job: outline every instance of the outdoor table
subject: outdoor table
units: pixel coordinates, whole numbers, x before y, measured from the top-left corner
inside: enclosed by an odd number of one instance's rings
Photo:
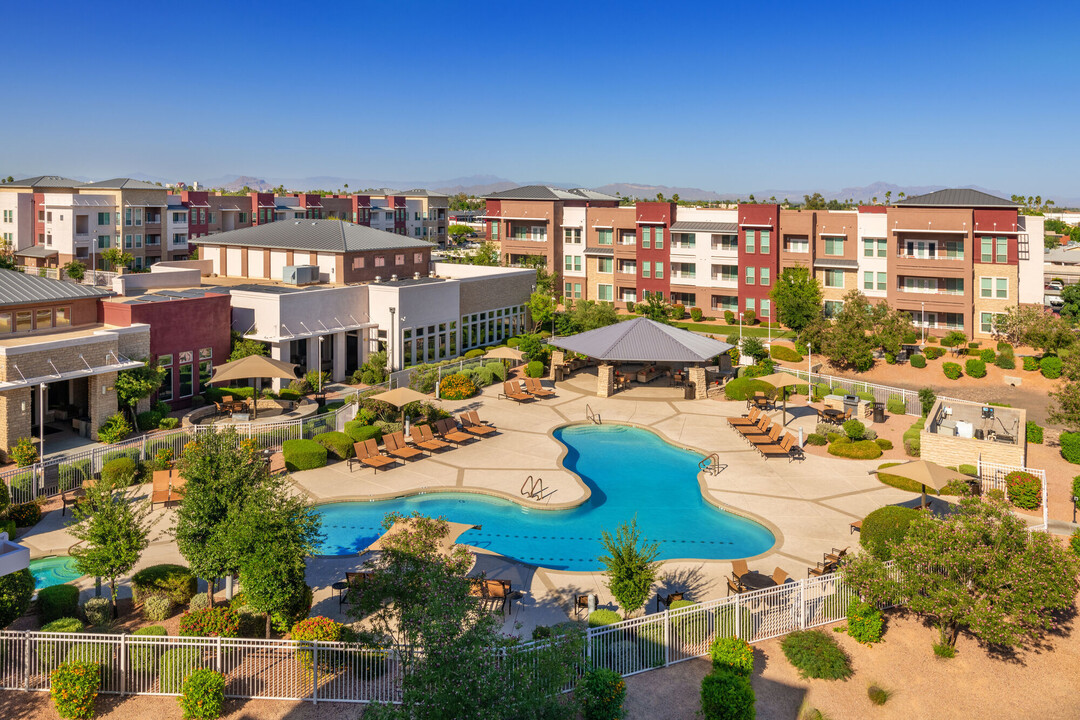
[[[349,583],[345,581],[338,581],[332,584],[332,589],[337,593],[339,600],[339,609],[344,603],[345,595],[349,587]]]
[[[742,575],[739,579],[740,583],[748,590],[759,590],[778,586],[770,576],[758,573],[753,572]]]
[[[835,422],[836,420],[844,415],[844,411],[839,410],[834,408],[827,408],[823,410],[823,412],[827,419],[831,420]]]
[[[764,409],[768,408],[769,401],[767,397],[753,397],[752,400],[753,404],[759,408]]]

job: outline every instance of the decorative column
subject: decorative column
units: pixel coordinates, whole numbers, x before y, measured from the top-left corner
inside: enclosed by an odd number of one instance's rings
[[[336,382],[346,382],[348,370],[346,366],[346,333],[343,331],[331,335],[331,341],[333,348],[333,357],[332,380]]]
[[[563,364],[565,361],[565,353],[561,350],[554,350],[550,358],[549,379],[553,381],[559,380],[562,378],[556,376],[556,367]]]
[[[696,365],[689,369],[688,378],[690,384],[693,389],[693,395],[694,399],[703,399],[707,398],[707,387],[706,372],[704,366]]]
[[[285,340],[270,344],[270,358],[284,362],[289,362],[291,354],[291,341]],[[288,385],[282,378],[273,378],[271,382],[273,391],[278,393]]]
[[[26,387],[0,393],[0,450],[9,451],[16,443],[19,438],[31,436],[31,390]]]
[[[610,397],[614,392],[614,366],[608,363],[602,363],[598,368],[598,397]]]
[[[98,429],[108,417],[116,413],[118,409],[117,397],[114,385],[118,374],[114,372],[88,377],[88,413],[90,420],[91,439],[98,440]]]

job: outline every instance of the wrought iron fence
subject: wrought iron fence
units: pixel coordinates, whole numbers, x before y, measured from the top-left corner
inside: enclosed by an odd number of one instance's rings
[[[783,366],[783,371],[794,375],[800,379],[807,379],[812,384],[825,384],[832,388],[839,388],[850,394],[856,394],[860,392],[872,394],[876,402],[888,403],[891,397],[899,398],[905,404],[905,415],[922,416],[922,407],[918,391],[882,385],[817,373],[811,373],[807,370]]]

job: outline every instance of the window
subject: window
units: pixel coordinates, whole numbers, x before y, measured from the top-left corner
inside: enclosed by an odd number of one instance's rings
[[[564,298],[572,298],[572,283],[568,282],[564,286]]]
[[[771,279],[771,272],[770,268],[766,267],[762,267],[759,271],[759,279],[760,285],[765,286],[770,285]]]
[[[641,264],[642,272],[641,277],[646,278],[651,278],[651,261],[642,261]]]
[[[110,247],[111,235],[99,235],[97,239],[97,247],[100,249],[107,249]]]
[[[135,237],[135,247],[140,249],[143,245],[143,237],[141,234],[137,234],[133,237]]]
[[[52,309],[38,309],[36,312],[35,325],[36,329],[48,329],[53,326],[52,319],[53,314]]]
[[[597,299],[601,301],[607,301],[609,302],[613,300],[613,286],[609,284],[601,284],[597,286]]]
[[[864,290],[871,290],[875,289],[874,277],[874,273],[870,271],[864,271]]]
[[[790,237],[785,239],[785,251],[793,253],[809,253],[809,242],[807,237]]]
[[[754,298],[745,298],[745,309],[751,311],[755,310],[755,302]]]
[[[418,264],[423,262],[423,252],[415,252],[414,255],[414,261],[413,259],[414,264]]]
[[[130,235],[125,235],[125,249],[130,249],[134,246],[132,244],[133,240],[133,236],[129,234]]]
[[[200,361],[199,362],[199,388],[201,389],[209,386],[210,381],[212,374],[212,361],[211,357],[212,351],[209,347],[199,350]]]
[[[418,226],[414,228],[414,235],[418,237],[421,235],[421,228]]]
[[[985,298],[989,298],[1008,299],[1008,278],[1003,278],[980,277],[980,297]]]
[[[15,332],[30,332],[33,328],[33,313],[30,311],[17,311],[15,314]]]
[[[581,244],[581,228],[564,228],[564,243],[569,244]]]
[[[877,290],[881,291],[885,291],[887,289],[886,285],[887,279],[887,273],[883,272],[877,272]],[[961,291],[962,293],[962,286]]]
[[[745,232],[745,253],[754,253],[756,248],[755,231],[751,229],[747,229]]]
[[[832,318],[839,314],[843,307],[843,301],[824,301],[824,314],[826,318]]]
[[[405,264],[405,254],[395,254],[395,265],[399,266]]]
[[[13,222],[13,210],[3,210],[3,220],[5,223],[9,223]]]
[[[242,224],[248,222],[248,214],[244,212],[238,212],[238,222]]]
[[[696,246],[696,238],[694,233],[674,233],[672,237],[673,239],[673,248],[686,249],[694,249]]]
[[[636,264],[635,260],[619,259],[618,272],[625,274],[636,274]]]
[[[55,327],[63,327],[70,326],[70,307],[55,308]]]
[[[620,245],[631,246],[635,245],[636,241],[636,233],[633,231],[620,231]]]
[[[938,288],[938,283],[936,278],[917,277],[903,277],[903,289],[907,292],[930,293],[936,293]]]
[[[574,271],[581,272],[581,256],[576,256],[566,255],[564,258],[564,269],[567,271]]]
[[[1008,278],[995,278],[995,297],[999,299],[1008,299]]]
[[[654,277],[657,279],[662,279],[664,276],[664,266],[663,262],[656,261],[654,264]]]
[[[863,238],[863,251],[864,257],[875,257],[875,252],[876,240],[869,238]]]
[[[499,222],[491,222],[490,225],[490,235],[493,240],[498,240],[499,236]]]
[[[962,242],[949,241],[944,243],[945,255],[946,259],[953,259],[964,260],[964,246]]]
[[[737,235],[712,235],[712,249],[715,250],[737,252],[738,248],[738,240]]]
[[[650,228],[642,225],[641,232],[641,248],[647,249],[651,248]]]
[[[110,213],[106,212],[97,212],[97,225],[110,225]]]
[[[142,226],[143,222],[143,208],[133,208],[134,216],[134,226]]]
[[[766,298],[760,299],[760,316],[767,318],[771,317],[771,300]]]
[[[1001,314],[997,313],[984,312],[980,314],[980,329],[983,334],[992,334],[997,318],[1001,316]]]
[[[830,269],[826,269],[825,272],[824,286],[828,288],[844,288],[844,274],[842,270]]]
[[[653,229],[654,249],[663,249],[664,245],[664,230],[661,226]]]
[[[762,229],[759,233],[760,242],[759,253],[766,254],[770,252],[770,242],[771,231],[767,229]]]
[[[734,296],[712,296],[712,309],[716,311],[729,311],[736,312],[738,309],[738,299]]]
[[[825,255],[834,256],[842,256],[844,253],[844,237],[825,237],[824,241],[825,243]]]
[[[385,257],[381,256],[376,256],[374,259],[374,267],[385,267]]]
[[[161,385],[158,391],[158,399],[162,401],[171,401],[173,393],[173,359],[172,355],[163,355],[158,357],[158,366],[165,369],[165,374]]]
[[[964,280],[961,278],[944,278],[944,292],[947,294],[955,294],[962,295],[964,292]]]
[[[582,296],[581,289],[581,283],[574,283],[574,298],[579,300]]]
[[[1008,239],[1005,237],[998,237],[996,240],[996,262],[1004,264],[1008,262]]]
[[[738,278],[738,266],[734,265],[721,265],[719,266],[713,266],[713,270],[714,280],[733,282],[737,282]]]
[[[745,269],[745,284],[750,285],[754,285],[756,282],[756,268],[748,266]]]
[[[608,274],[613,272],[613,268],[614,262],[613,258],[598,258],[598,272]]]
[[[0,313],[0,334],[10,333],[13,329],[12,320],[12,315],[9,311],[4,313]]]
[[[980,261],[984,263],[989,263],[993,261],[993,238],[989,237],[981,237],[981,246]]]

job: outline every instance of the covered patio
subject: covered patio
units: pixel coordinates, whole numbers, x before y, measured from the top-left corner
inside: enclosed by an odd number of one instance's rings
[[[708,382],[706,367],[719,357],[718,372],[723,372],[730,344],[644,318],[634,319],[563,338],[552,338],[548,343],[562,350],[553,353],[551,363],[554,377],[562,372],[561,367],[574,369],[567,361],[565,351],[581,355],[596,361],[597,397],[608,397],[634,383],[646,385],[659,378],[664,378],[669,386],[682,387],[688,399],[707,398]]]

